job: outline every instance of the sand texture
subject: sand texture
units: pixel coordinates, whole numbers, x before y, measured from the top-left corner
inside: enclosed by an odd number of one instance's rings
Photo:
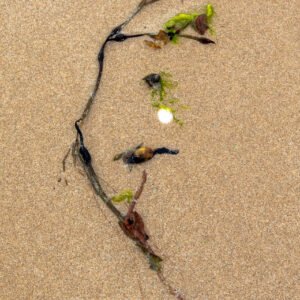
[[[141,38],[108,45],[103,80],[93,109],[83,128],[86,143],[93,157],[95,169],[105,181],[108,190],[136,189],[144,169],[148,171],[148,180],[138,206],[150,234],[153,247],[164,259],[164,270],[171,283],[189,299],[300,299],[300,242],[299,238],[300,188],[299,1],[235,1],[215,0],[216,45],[201,45],[193,41],[182,40],[179,45],[169,45],[157,51],[147,47]],[[103,205],[97,205],[96,198],[79,164],[74,167],[71,157],[67,163],[67,171],[63,175],[61,161],[75,137],[74,122],[80,115],[93,88],[98,68],[96,59],[100,44],[112,28],[124,20],[140,1],[136,0],[32,1],[0,0],[1,27],[0,48],[0,128],[1,148],[0,171],[1,224],[0,249],[0,299],[139,299],[154,300],[173,299],[150,269],[143,254],[121,231],[113,214]],[[179,87],[173,93],[191,108],[180,113],[186,124],[181,128],[175,124],[165,126],[160,124],[150,103],[150,92],[140,78],[158,71],[171,72]],[[161,0],[143,11],[126,29],[127,33],[157,32],[166,20],[178,12],[200,7],[199,1]],[[178,156],[158,156],[146,164],[135,167],[131,172],[120,162],[111,162],[116,153],[141,142],[153,147],[164,146],[181,149]]]

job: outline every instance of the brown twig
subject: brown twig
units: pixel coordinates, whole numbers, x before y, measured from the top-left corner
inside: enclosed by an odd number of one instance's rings
[[[128,211],[127,215],[128,214],[132,213],[134,209],[138,199],[139,199],[141,195],[145,184],[147,179],[147,174],[145,170],[144,169],[142,177],[142,181],[139,188],[138,189],[135,194],[133,198],[133,200],[130,205]]]

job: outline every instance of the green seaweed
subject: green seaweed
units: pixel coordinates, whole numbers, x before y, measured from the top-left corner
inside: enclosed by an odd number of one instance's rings
[[[211,5],[213,4],[207,4],[205,7],[205,13],[207,17],[208,24],[211,24],[212,20],[215,15],[215,11],[213,6]]]
[[[163,25],[163,30],[161,30],[156,34],[149,34],[147,35],[153,39],[153,41],[144,40],[146,45],[154,49],[161,49],[165,45],[171,42],[174,44],[178,44],[180,38],[184,38],[188,39],[195,40],[203,44],[209,44],[214,42],[208,39],[203,37],[199,38],[186,34],[182,34],[182,31],[186,29],[188,26],[192,26],[198,32],[203,36],[207,29],[211,35],[215,35],[215,31],[212,25],[212,22],[215,15],[215,10],[212,4],[209,3],[205,5],[200,10],[186,13],[179,13],[172,17],[166,22]]]
[[[130,189],[126,189],[128,190],[125,190],[116,195],[111,198],[112,202],[116,203],[120,203],[124,202],[131,203],[133,198],[133,191]]]
[[[207,18],[207,24],[209,27],[209,31],[211,35],[215,35],[216,33],[214,28],[212,24],[213,24],[213,20],[215,16],[216,15],[215,10],[212,4],[208,4],[204,6],[203,12],[206,14]]]
[[[198,15],[197,13],[179,13],[170,19],[164,24],[164,28],[167,33],[176,33],[184,29],[193,22]]]
[[[172,42],[176,44],[179,40],[179,36],[180,32],[186,28],[194,23],[197,17],[201,14],[205,14],[207,17],[207,24],[209,27],[209,31],[211,34],[215,34],[215,30],[214,30],[212,25],[213,19],[215,15],[215,10],[212,4],[208,3],[202,8],[200,13],[198,12],[180,13],[176,15],[171,18],[163,25],[164,31],[170,35],[171,39]]]
[[[151,269],[157,272],[160,272],[162,269],[162,264],[161,266],[162,259],[158,256],[149,254],[148,257],[148,261]]]
[[[179,13],[167,21],[163,26],[163,27],[165,31],[171,38],[170,38],[173,43],[176,44],[180,41],[179,40],[178,34],[192,23],[193,23],[196,18],[197,18],[198,14],[194,13]]]
[[[173,115],[173,120],[179,125],[181,126],[185,123],[177,117],[177,111],[180,109],[186,109],[190,108],[186,105],[180,105],[180,99],[170,96],[171,90],[177,87],[177,83],[172,80],[172,74],[164,72],[160,72],[160,84],[155,87],[152,87],[151,96],[151,105],[156,109],[162,109],[169,110]]]

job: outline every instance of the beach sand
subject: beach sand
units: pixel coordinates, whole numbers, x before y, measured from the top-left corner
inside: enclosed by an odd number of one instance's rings
[[[181,40],[179,45],[169,45],[157,51],[147,47],[141,39],[111,44],[107,47],[103,81],[92,111],[82,129],[97,172],[107,182],[106,186],[117,191],[127,188],[136,189],[140,182],[142,171],[146,168],[148,180],[137,207],[145,222],[155,251],[164,258],[164,271],[170,282],[189,299],[299,299],[299,203],[300,195],[299,6],[296,1],[216,1],[214,5],[218,15],[215,20],[216,45],[201,45],[193,41]],[[2,157],[0,161],[1,203],[0,299],[172,299],[154,272],[150,270],[144,255],[122,232],[111,212],[97,200],[79,164],[74,167],[71,157],[63,174],[61,162],[75,136],[74,121],[79,117],[94,86],[98,66],[96,58],[101,43],[112,28],[123,21],[137,5],[138,0],[36,1],[1,0],[0,4],[1,18],[1,102],[0,129]],[[178,113],[186,121],[182,128],[175,124],[161,126],[150,103],[150,92],[141,79],[147,74],[161,71],[170,72],[179,85],[173,93],[191,108]],[[199,1],[162,0],[146,8],[124,31],[131,33],[159,30],[164,22],[176,13],[200,7]],[[181,150],[178,156],[158,156],[146,164],[137,166],[131,172],[120,162],[111,162],[115,154],[141,142],[152,147],[164,146]]]

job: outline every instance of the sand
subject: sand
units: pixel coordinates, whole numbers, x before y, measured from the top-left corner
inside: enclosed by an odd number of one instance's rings
[[[92,112],[83,128],[87,145],[93,156],[95,169],[114,189],[137,188],[142,172],[146,168],[149,177],[138,206],[151,236],[152,245],[164,259],[164,269],[171,283],[190,299],[299,299],[299,228],[300,171],[299,32],[299,6],[296,1],[215,1],[214,3],[218,15],[215,21],[217,45],[204,46],[185,39],[177,46],[168,45],[158,52],[146,47],[141,39],[110,45],[107,50],[104,78]],[[100,44],[111,29],[126,18],[139,0],[35,1],[1,0],[0,4],[1,18],[1,64],[0,68],[1,98],[0,131],[2,156],[0,161],[1,203],[0,299],[172,299],[135,245],[120,230],[113,215],[104,205],[97,206],[96,198],[80,167],[68,160],[66,173],[62,174],[61,161],[75,135],[73,124],[80,114],[92,90],[97,72],[96,59]],[[169,71],[178,83],[175,95],[191,108],[180,113],[186,124],[181,128],[175,124],[164,126],[159,123],[149,101],[149,91],[141,80],[149,72]],[[170,16],[199,6],[199,1],[162,0],[145,10],[127,27],[126,32],[157,31]],[[130,172],[119,162],[111,162],[116,153],[141,142],[153,147],[164,146],[181,149],[179,156],[160,156]]]

